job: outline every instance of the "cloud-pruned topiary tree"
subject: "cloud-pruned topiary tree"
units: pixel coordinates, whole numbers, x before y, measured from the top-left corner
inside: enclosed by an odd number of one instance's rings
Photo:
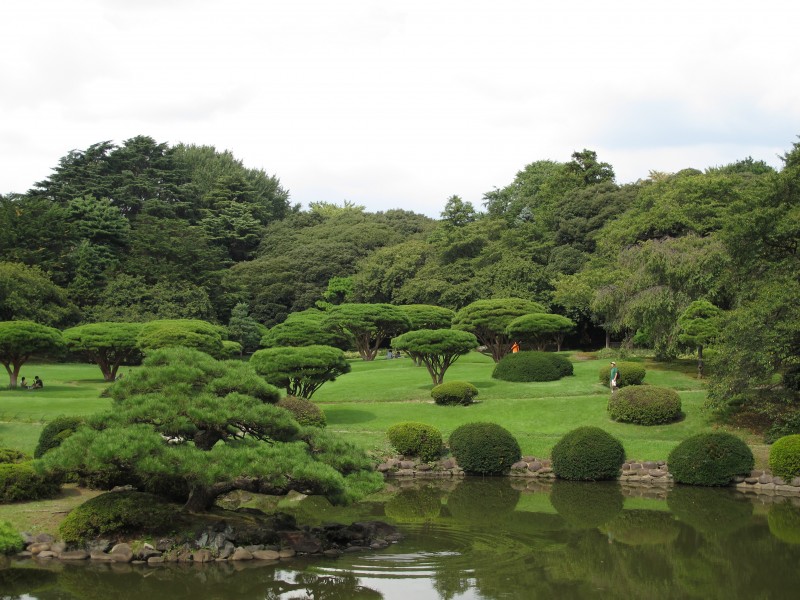
[[[103,375],[105,381],[114,381],[119,368],[122,364],[129,364],[139,358],[141,353],[137,344],[137,337],[142,328],[142,323],[121,323],[107,322],[88,324],[68,329],[63,332],[64,339],[68,348],[73,352],[81,354],[98,365]]]
[[[331,307],[327,312],[323,325],[327,328],[353,337],[356,348],[363,360],[368,361],[374,360],[383,341],[410,329],[410,321],[404,312],[396,306],[385,304],[362,304],[354,303]]]
[[[319,428],[301,428],[289,412],[274,405],[280,397],[278,390],[265,382],[249,364],[238,361],[218,361],[204,353],[186,348],[155,350],[146,357],[142,368],[109,387],[113,402],[112,410],[91,417],[87,424],[42,457],[41,468],[51,472],[66,471],[84,475],[115,468],[133,484],[166,476],[183,480],[190,491],[184,510],[201,511],[208,509],[218,495],[237,489],[280,495],[292,490],[325,496],[334,502],[345,502],[364,492],[379,488],[382,481],[363,452],[348,442]]]
[[[550,341],[555,342],[560,353],[564,337],[575,328],[575,323],[566,317],[559,315],[547,313],[533,313],[516,318],[507,325],[506,332],[510,338],[528,343],[542,352]]]
[[[438,385],[442,383],[446,371],[458,358],[477,348],[478,344],[477,338],[472,334],[468,332],[449,329],[422,329],[415,331],[408,332],[392,339],[392,347],[401,350],[406,351],[415,359],[425,364],[434,385]]]
[[[473,333],[485,349],[481,351],[492,357],[495,362],[499,362],[501,358],[510,352],[514,340],[509,336],[506,330],[511,321],[526,314],[545,312],[545,308],[536,302],[515,298],[498,298],[500,299],[478,300],[468,305],[457,312],[453,320],[452,328]]]
[[[349,372],[351,368],[340,349],[328,346],[315,345],[308,346],[273,348],[259,350],[252,355],[250,362],[254,369],[271,384],[285,389],[288,395],[309,399],[325,382],[334,380],[339,376]]]
[[[153,350],[180,346],[202,351],[214,357],[220,357],[224,354],[222,328],[205,321],[193,319],[165,319],[152,321],[143,326],[137,338],[137,343],[139,347],[145,354]]]
[[[61,332],[53,328],[29,321],[2,321],[0,325],[0,360],[9,375],[9,388],[16,388],[19,374],[22,366],[33,356],[63,351],[64,341]]]

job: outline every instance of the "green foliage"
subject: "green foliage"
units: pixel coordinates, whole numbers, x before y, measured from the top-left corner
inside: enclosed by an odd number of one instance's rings
[[[617,478],[625,458],[625,451],[620,441],[598,427],[584,426],[573,430],[564,435],[554,446],[551,454],[553,471],[558,478],[576,481],[597,481]]]
[[[571,320],[560,315],[545,313],[531,313],[517,318],[511,321],[506,328],[506,334],[513,339],[532,344],[540,350],[544,350],[548,342],[552,341],[556,343],[559,351],[564,336],[575,328],[575,323]]]
[[[0,555],[9,555],[21,551],[24,547],[24,541],[22,537],[10,523],[6,521],[0,521]]]
[[[455,312],[448,308],[438,306],[423,304],[411,304],[409,305],[402,305],[398,307],[405,313],[410,322],[410,331],[422,329],[445,329],[450,328]]]
[[[653,386],[634,386],[621,389],[611,396],[608,405],[608,411],[611,418],[616,421],[644,425],[655,425],[673,422],[681,418],[681,400],[677,392],[671,389]]]
[[[519,490],[515,489],[508,480],[502,481],[490,480],[480,477],[464,477],[453,491],[447,496],[447,509],[453,518],[463,523],[473,525],[501,522],[512,517],[521,495]]]
[[[274,326],[264,333],[260,342],[261,346],[265,348],[318,345],[331,346],[346,349],[352,346],[352,337],[348,334],[327,330],[322,326],[325,319],[325,313],[316,309],[309,309],[304,311],[290,314],[285,321]]]
[[[452,381],[435,386],[431,391],[431,395],[437,405],[468,405],[473,403],[474,399],[479,393],[479,389],[470,383],[461,381]]]
[[[241,343],[235,341],[227,340],[222,340],[222,350],[220,356],[226,358],[230,359],[241,356],[243,349]]]
[[[34,470],[31,462],[24,463],[8,463],[0,464],[0,502],[30,501],[54,497],[60,492],[60,481],[56,478],[45,476]]]
[[[137,337],[137,345],[145,353],[153,350],[179,346],[202,351],[214,357],[220,357],[223,353],[222,335],[219,327],[205,321],[190,319],[153,320],[143,326]]]
[[[311,426],[323,428],[327,425],[327,420],[324,413],[321,408],[306,398],[291,396],[286,396],[277,403],[278,406],[291,412],[297,422],[304,426]]]
[[[24,453],[16,449],[10,448],[0,448],[0,464],[19,463],[29,461],[30,457]]]
[[[566,356],[560,354],[550,353],[546,353],[547,358],[554,364],[559,373],[560,377],[571,376],[574,374],[574,366],[571,360]]]
[[[93,362],[97,363],[106,381],[113,381],[120,366],[124,364],[131,364],[139,361],[141,354],[137,344],[137,337],[141,331],[142,325],[138,323],[126,323],[106,322],[88,324],[68,329],[63,332],[65,342],[70,351],[84,356]]]
[[[616,364],[619,371],[618,387],[630,386],[635,385],[641,385],[646,375],[646,370],[642,364],[634,362],[620,362]],[[599,380],[604,384],[608,385],[610,378],[611,365],[606,365],[599,370]]]
[[[499,362],[501,358],[510,352],[513,341],[506,332],[508,326],[513,320],[526,314],[545,312],[544,307],[535,302],[518,298],[499,298],[488,300],[478,300],[466,306],[457,312],[453,320],[452,327],[456,329],[473,333],[482,345],[486,347],[485,353],[491,356],[495,362]]]
[[[439,430],[432,426],[416,422],[403,422],[392,426],[386,432],[391,445],[398,453],[409,456],[416,456],[425,461],[432,461],[437,459],[441,453],[443,444],[442,434]]]
[[[768,517],[768,524],[770,532],[778,539],[789,544],[800,545],[800,510],[787,499],[782,502],[777,502],[770,506]]]
[[[32,321],[55,327],[66,325],[78,319],[78,309],[68,299],[64,290],[53,283],[46,273],[37,266],[32,266],[11,262],[0,262],[0,321]],[[40,239],[38,235],[35,239]]]
[[[230,318],[227,326],[227,332],[229,339],[239,343],[241,351],[250,353],[256,350],[259,346],[260,339],[265,332],[265,328],[249,315],[249,306],[245,303],[237,303],[232,310]]]
[[[669,470],[676,482],[704,486],[726,486],[737,476],[748,476],[754,465],[754,457],[746,443],[734,435],[724,432],[711,432],[694,435],[684,440],[670,452],[668,459]]]
[[[17,388],[17,377],[22,366],[32,356],[58,353],[65,347],[61,332],[56,329],[28,321],[2,321],[0,325],[0,364],[4,365],[9,376],[11,388]]]
[[[769,466],[774,475],[779,476],[789,483],[794,478],[800,476],[800,434],[796,434],[783,437],[774,442],[770,448],[769,459]]]
[[[501,426],[494,423],[482,422],[474,422],[461,425],[452,432],[449,438],[450,449],[458,464],[465,472],[475,474],[504,474],[508,472],[513,464],[521,459],[521,451],[518,443],[511,433]]]
[[[335,502],[346,502],[375,488],[380,479],[364,452],[349,442],[318,428],[300,428],[289,412],[272,405],[280,399],[278,390],[264,381],[249,364],[239,361],[217,361],[205,353],[185,348],[154,350],[147,356],[142,367],[111,386],[110,392],[114,405],[111,411],[94,416],[89,423],[42,457],[43,468],[54,473],[68,472],[83,476],[117,472],[128,478],[126,482],[135,485],[167,475],[182,480],[190,492],[184,508],[196,511],[206,510],[218,495],[238,488],[278,495],[293,490],[308,494],[320,494]]]
[[[509,381],[522,382],[530,382],[553,381],[560,379],[562,375],[563,366],[557,365],[553,354],[542,352],[524,351],[505,355],[496,365],[492,373],[493,378]]]
[[[619,486],[616,482],[611,483],[587,485],[578,481],[569,481],[558,479],[554,482],[550,495],[550,502],[564,520],[572,527],[578,529],[592,529],[602,526],[616,517],[623,509],[624,500]]]
[[[392,347],[401,350],[406,351],[414,358],[424,363],[432,379],[434,385],[441,384],[448,368],[461,356],[467,354],[478,346],[478,342],[475,336],[468,332],[449,329],[421,329],[415,331],[411,331],[392,339]]]
[[[403,311],[396,306],[385,304],[345,304],[332,307],[326,312],[326,318],[323,323],[323,327],[351,336],[354,340],[356,348],[363,360],[374,360],[384,339],[409,330],[410,321]]]
[[[57,447],[68,437],[73,434],[84,421],[81,417],[60,416],[46,423],[42,429],[34,453],[34,458],[41,458],[48,451],[53,448]]]
[[[256,371],[266,379],[270,384],[284,388],[289,395],[302,397],[308,399],[327,381],[332,381],[341,375],[348,373],[352,369],[341,350],[332,346],[306,346],[262,349],[254,353],[250,359],[250,363]]]
[[[66,543],[79,543],[100,537],[115,536],[125,533],[147,534],[168,531],[176,525],[177,508],[158,496],[146,493],[131,491],[111,492],[93,498],[73,509],[60,524],[58,534]]]

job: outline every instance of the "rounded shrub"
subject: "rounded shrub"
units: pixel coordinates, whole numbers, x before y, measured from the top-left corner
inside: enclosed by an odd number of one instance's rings
[[[417,422],[403,422],[391,426],[387,431],[387,436],[392,447],[400,454],[411,456],[416,456],[425,461],[435,460],[441,454],[443,443],[442,433],[433,426]]]
[[[570,376],[574,375],[574,367],[572,362],[568,357],[554,353],[545,353],[545,355],[554,365],[558,371],[561,377]]]
[[[324,428],[327,424],[326,416],[320,407],[311,401],[307,399],[294,396],[286,396],[277,403],[278,406],[291,412],[297,422],[302,425]]]
[[[578,529],[593,529],[601,526],[610,521],[622,511],[624,500],[620,487],[615,481],[601,484],[591,484],[562,480],[556,480],[553,484],[550,496],[550,502],[559,514],[567,523],[571,527]]]
[[[618,386],[621,387],[635,385],[641,385],[646,375],[646,370],[642,364],[634,362],[618,362],[617,366],[620,376],[619,375]],[[611,366],[607,365],[599,370],[599,380],[606,385],[609,385]]]
[[[504,474],[508,472],[513,464],[521,459],[521,450],[518,443],[511,433],[498,424],[485,422],[474,422],[462,425],[453,431],[449,438],[450,449],[460,468],[468,473],[481,474]]]
[[[800,476],[800,433],[779,438],[770,448],[769,459],[769,466],[773,474],[778,476],[789,482],[794,478]]]
[[[608,403],[608,411],[611,418],[616,421],[644,425],[656,425],[674,422],[681,417],[681,400],[677,392],[671,389],[653,386],[632,386],[621,389],[616,393],[612,395]]]
[[[76,543],[101,536],[111,536],[123,533],[155,533],[166,529],[173,528],[178,514],[178,508],[157,496],[141,492],[127,491],[125,492],[110,492],[96,497],[73,509],[62,522],[58,530],[61,538],[68,543]]]
[[[8,463],[0,465],[0,502],[30,501],[54,497],[60,490],[60,481],[51,477],[47,477],[36,472],[30,463]]]
[[[17,463],[29,461],[30,457],[24,453],[18,450],[10,448],[0,448],[0,464]]]
[[[41,431],[37,445],[34,451],[34,458],[41,458],[45,452],[60,445],[65,439],[74,433],[83,422],[82,418],[63,416],[59,416],[46,424]]]
[[[670,452],[668,459],[669,470],[676,482],[704,486],[726,486],[737,476],[748,476],[754,465],[754,457],[749,447],[739,438],[727,432],[711,432],[694,435],[684,440]]]
[[[474,398],[479,395],[479,389],[470,383],[461,381],[453,381],[440,384],[434,387],[431,391],[431,395],[437,405],[468,405],[472,403]]]
[[[492,377],[506,381],[519,382],[533,382],[554,381],[560,379],[561,375],[560,371],[551,358],[551,353],[531,351],[525,351],[506,355],[498,362],[493,371]]]
[[[22,537],[10,523],[6,521],[0,521],[0,555],[5,555],[15,553],[21,551],[24,546],[24,541]]]
[[[768,525],[771,533],[777,538],[789,544],[800,545],[800,509],[787,501],[776,503],[770,507],[768,515]]]
[[[597,481],[617,478],[625,458],[625,452],[621,442],[599,427],[585,426],[573,430],[564,435],[554,446],[551,453],[553,471],[558,478],[576,481]]]

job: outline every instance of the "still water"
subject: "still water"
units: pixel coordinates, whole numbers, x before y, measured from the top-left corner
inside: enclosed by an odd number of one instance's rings
[[[743,495],[729,490],[677,487],[668,491],[624,490],[616,484],[588,484],[561,482],[533,489],[518,481],[468,478],[462,481],[394,483],[380,496],[347,508],[335,508],[315,498],[281,504],[280,509],[295,513],[299,522],[314,524],[380,519],[398,525],[406,538],[382,551],[343,555],[337,559],[299,558],[274,564],[252,562],[147,566],[138,565],[72,564],[12,561],[0,566],[0,599],[111,599],[162,600],[199,599],[430,600],[575,598],[676,599],[776,599],[800,597],[800,502]]]

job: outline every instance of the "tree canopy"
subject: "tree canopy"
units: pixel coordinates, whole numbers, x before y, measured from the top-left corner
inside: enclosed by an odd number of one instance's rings
[[[308,494],[321,494],[336,502],[346,502],[362,492],[378,489],[381,477],[370,470],[367,457],[349,443],[319,428],[301,428],[288,411],[277,407],[279,392],[261,379],[249,365],[240,361],[217,361],[204,353],[184,348],[153,351],[145,360],[143,367],[109,388],[114,405],[111,411],[93,416],[89,423],[43,456],[43,468],[50,471],[71,471],[86,474],[115,468],[122,479],[134,483],[163,476],[178,478],[186,484],[190,492],[184,508],[191,511],[207,510],[218,495],[237,488],[278,495],[293,490]]]
[[[323,384],[349,372],[351,368],[341,349],[320,345],[281,347],[259,350],[249,359],[255,370],[271,384],[285,389],[288,395],[309,399]]]
[[[29,321],[1,321],[0,326],[0,360],[9,375],[9,387],[16,388],[18,376],[22,366],[33,356],[44,356],[50,354],[58,354],[64,347],[63,336],[59,330]]]
[[[392,339],[391,346],[396,349],[406,351],[413,357],[425,364],[434,385],[438,385],[443,382],[446,371],[459,357],[468,353],[478,347],[478,340],[474,335],[468,332],[451,329],[423,329],[408,332]]]
[[[116,379],[119,367],[124,364],[130,364],[140,358],[141,352],[137,343],[137,338],[142,328],[142,324],[134,323],[122,323],[109,322],[88,324],[68,329],[63,332],[64,341],[69,350],[84,356],[98,365],[103,375],[105,381],[112,381]]]
[[[330,329],[352,337],[359,353],[363,360],[370,361],[374,359],[383,341],[410,328],[410,323],[409,319],[402,310],[395,306],[387,304],[364,304],[354,303],[331,307],[326,313],[326,317],[323,322],[323,326]]]

